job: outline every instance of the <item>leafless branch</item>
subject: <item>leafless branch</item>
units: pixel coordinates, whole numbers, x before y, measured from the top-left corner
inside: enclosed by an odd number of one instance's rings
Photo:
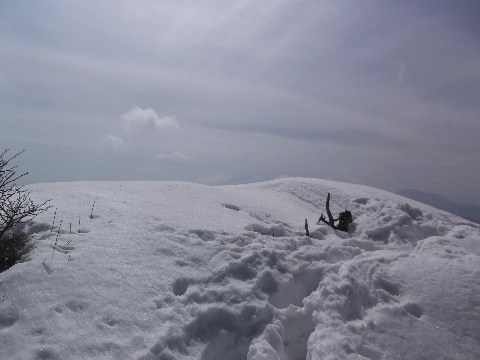
[[[6,155],[9,149],[5,149],[0,155],[0,241],[5,234],[14,230],[17,225],[32,219],[39,214],[47,210],[51,206],[47,206],[48,201],[38,204],[34,203],[30,198],[30,191],[21,186],[15,185],[18,180],[29,173],[17,174],[17,166],[9,166],[12,160],[24,152],[24,150],[7,159]]]
[[[321,215],[317,223],[318,224],[322,222],[331,227],[335,229],[343,231],[348,232],[348,228],[349,224],[353,221],[351,212],[346,210],[344,212],[340,213],[339,218],[335,219],[333,217],[330,210],[330,193],[328,193],[326,203],[326,210],[328,218],[328,222],[323,213]],[[335,225],[335,221],[338,221],[338,225]]]

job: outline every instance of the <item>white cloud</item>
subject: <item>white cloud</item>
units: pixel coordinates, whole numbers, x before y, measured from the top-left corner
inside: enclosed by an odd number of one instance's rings
[[[102,139],[102,142],[103,146],[113,148],[119,148],[123,146],[124,144],[123,139],[117,136],[109,134]]]
[[[156,159],[159,160],[165,161],[182,160],[187,160],[191,158],[177,151],[172,152],[174,153],[169,154],[165,154],[161,153],[156,156]]]
[[[234,176],[227,171],[226,172],[222,172],[208,175],[208,176],[197,179],[197,182],[202,184],[215,186],[213,185],[224,185],[228,183],[232,178]]]
[[[154,109],[150,108],[143,109],[137,106],[135,106],[129,111],[123,114],[121,117],[126,130],[131,131],[135,129],[146,129],[151,130],[165,128],[180,128],[179,124],[175,117],[176,116],[158,115]]]

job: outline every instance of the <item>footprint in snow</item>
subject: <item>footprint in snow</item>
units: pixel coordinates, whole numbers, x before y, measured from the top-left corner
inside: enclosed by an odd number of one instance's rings
[[[423,316],[423,308],[418,304],[414,302],[411,302],[404,304],[403,307],[407,313],[417,318],[419,318]]]
[[[235,205],[226,203],[222,203],[222,207],[223,206],[228,209],[236,211],[240,211],[241,209],[241,208]]]
[[[195,283],[195,281],[193,278],[185,277],[178,277],[174,282],[172,286],[172,288],[174,295],[179,296],[184,295],[191,284]]]
[[[42,264],[47,274],[49,275],[53,273],[53,270],[46,262],[45,260],[43,263],[42,261]]]
[[[4,329],[12,326],[17,322],[19,318],[18,314],[12,313],[0,313],[0,329]]]

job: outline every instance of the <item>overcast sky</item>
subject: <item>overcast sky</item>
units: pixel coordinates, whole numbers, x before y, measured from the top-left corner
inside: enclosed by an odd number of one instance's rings
[[[0,1],[0,148],[28,149],[17,162],[28,172],[28,182],[91,180],[177,180],[216,184],[249,182],[285,176],[307,176],[364,184],[393,191],[410,188],[442,194],[455,200],[480,203],[480,0],[408,0],[404,1],[312,0],[284,1],[280,0],[104,1],[42,1]]]

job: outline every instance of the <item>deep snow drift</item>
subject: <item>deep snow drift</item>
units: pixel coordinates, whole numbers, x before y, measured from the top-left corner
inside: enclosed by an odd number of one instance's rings
[[[52,208],[26,226],[36,245],[25,260],[0,275],[0,359],[225,359],[479,359],[480,348],[480,225],[391,193],[368,187],[321,180],[296,178],[246,185],[214,187],[178,182],[93,182],[41,184],[30,186],[34,200],[52,199]],[[324,209],[327,192],[332,193],[331,208],[334,216],[347,207],[354,214],[354,225],[347,234],[315,223]],[[310,224],[310,238],[304,235],[305,218]],[[56,208],[55,225],[51,230]]]

